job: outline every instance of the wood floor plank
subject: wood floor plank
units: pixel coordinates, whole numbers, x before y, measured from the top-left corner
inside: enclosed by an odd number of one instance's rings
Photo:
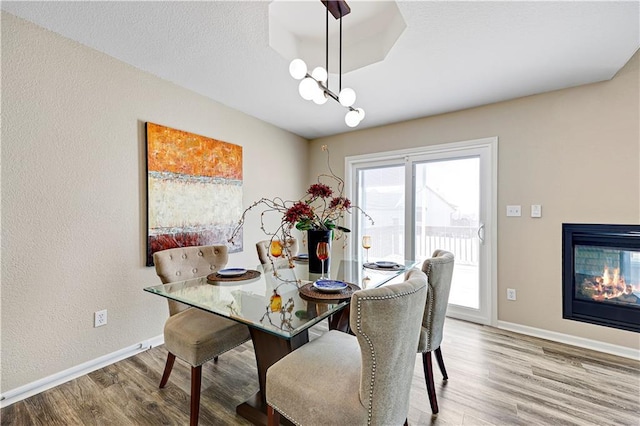
[[[0,423],[4,426],[11,426],[35,424],[35,422],[31,415],[29,408],[26,405],[25,401],[19,401],[4,408],[0,412]]]
[[[548,425],[604,426],[609,425],[640,426],[640,362],[461,321],[446,319],[442,351],[450,380],[444,381],[438,367],[433,370],[440,412],[436,417],[431,414],[422,368],[421,356],[416,355],[408,420],[411,425],[465,426]],[[4,408],[0,412],[1,426],[62,425],[119,425],[184,425],[189,423],[190,379],[190,366],[177,360],[168,383],[164,390],[158,387],[166,358],[166,351],[162,345]],[[249,425],[246,421],[235,414],[235,407],[258,390],[256,366],[252,343],[248,342],[220,357],[218,363],[208,362],[203,367],[200,425]],[[327,330],[326,321],[310,330],[310,339],[315,339]]]
[[[103,399],[102,390],[96,383],[87,376],[83,376],[75,380],[63,384],[53,389],[61,393],[73,411],[78,417],[83,425],[99,425],[120,424],[129,420],[120,411],[106,405]]]
[[[53,390],[35,395],[29,399],[25,400],[25,404],[29,411],[34,425],[41,425],[62,426],[70,424],[81,424],[81,419],[77,414],[67,403],[61,395],[58,389]]]

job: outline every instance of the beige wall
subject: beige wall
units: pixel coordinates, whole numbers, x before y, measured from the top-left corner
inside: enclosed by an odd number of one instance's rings
[[[498,320],[636,349],[640,348],[640,338],[634,333],[562,319],[561,270],[561,224],[571,222],[596,223],[640,223],[640,110],[639,66],[640,54],[636,54],[612,81],[568,89],[438,116],[344,134],[312,141],[310,153],[327,143],[331,151],[333,170],[344,170],[344,160],[346,156],[476,139],[495,136],[499,137],[498,170],[498,207],[497,211],[498,235]],[[324,156],[311,156],[310,178],[316,175],[324,168]],[[506,218],[505,211],[506,204],[522,204],[523,216],[519,218]],[[542,219],[531,219],[528,214],[530,204],[543,204]],[[517,289],[518,301],[506,301],[507,287]]]
[[[308,141],[214,102],[3,12],[2,19],[2,280],[1,390],[7,391],[161,334],[168,312],[166,300],[142,291],[143,287],[160,283],[152,268],[145,267],[145,174],[143,122],[150,121],[244,146],[244,205],[270,194],[294,199],[305,190]],[[258,263],[254,243],[261,238],[257,215],[251,215],[245,230],[245,253],[231,255],[230,264]],[[108,308],[108,325],[93,329],[93,311]],[[287,177],[271,172],[264,164],[288,164]]]

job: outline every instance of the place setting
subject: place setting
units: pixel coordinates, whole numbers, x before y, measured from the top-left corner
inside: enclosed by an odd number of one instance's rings
[[[247,269],[243,268],[233,268],[228,268],[222,269],[218,271],[207,276],[207,280],[210,282],[227,282],[240,281],[251,280],[260,277],[260,272],[256,270]]]
[[[316,300],[341,300],[350,298],[354,291],[361,289],[357,285],[325,277],[325,261],[329,258],[330,248],[328,242],[318,242],[316,249],[316,256],[322,263],[322,274],[316,281],[303,285],[298,291],[303,299],[318,301]]]
[[[385,271],[396,271],[405,269],[405,266],[391,261],[378,261],[365,263],[364,262],[363,266],[369,269]]]
[[[321,300],[325,301],[334,300],[341,300],[350,298],[355,291],[360,290],[360,287],[355,284],[344,282],[339,280],[325,279],[318,279],[317,281],[303,285],[298,291],[303,299],[316,301]]]
[[[380,261],[370,262],[368,254],[369,250],[372,246],[372,237],[367,235],[362,237],[362,246],[366,251],[366,259],[363,267],[370,269],[376,270],[389,271],[395,271],[404,270],[405,266],[392,261]]]
[[[310,262],[309,261],[309,255],[306,253],[300,253],[294,256],[293,255],[293,260],[297,262],[306,263]]]

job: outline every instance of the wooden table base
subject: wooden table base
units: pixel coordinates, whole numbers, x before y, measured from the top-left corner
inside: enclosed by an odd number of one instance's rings
[[[303,345],[309,342],[308,330],[305,330],[292,338],[288,340],[266,332],[250,327],[250,332],[253,342],[256,359],[260,390],[249,399],[236,407],[236,413],[250,422],[255,425],[267,425],[265,390],[266,382],[266,372],[269,367],[288,354]],[[287,419],[282,419],[284,424],[288,424],[283,421]]]

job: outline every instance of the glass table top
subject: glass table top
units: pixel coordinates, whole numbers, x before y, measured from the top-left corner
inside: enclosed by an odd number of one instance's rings
[[[299,293],[299,288],[320,278],[320,274],[309,273],[307,262],[294,262],[294,267],[290,268],[286,265],[276,269],[276,275],[271,265],[259,265],[254,269],[261,274],[251,279],[234,281],[219,279],[196,278],[178,282],[147,287],[145,291],[223,316],[276,335],[285,339],[289,339],[345,307],[350,300],[309,301],[302,298]],[[389,283],[403,281],[406,270],[416,265],[416,261],[406,261],[398,268],[364,268],[362,262],[352,261],[341,261],[336,265],[332,265],[329,278],[357,285],[361,288],[373,288]]]

